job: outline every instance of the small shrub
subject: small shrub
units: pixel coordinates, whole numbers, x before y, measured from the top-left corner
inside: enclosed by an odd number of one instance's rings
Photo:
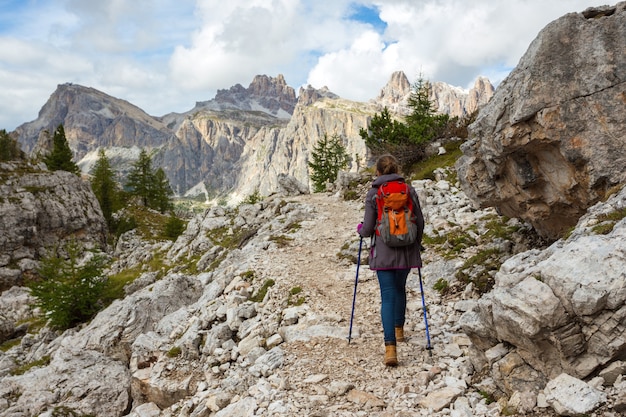
[[[271,236],[270,236],[269,240],[276,243],[278,247],[283,247],[288,246],[289,242],[293,240],[293,239],[284,235],[280,235],[274,236],[275,235]]]
[[[449,284],[448,281],[443,278],[439,278],[435,283],[432,288],[437,291],[442,295],[443,295],[447,292],[449,288]]]
[[[122,217],[118,219],[113,221],[112,229],[114,230],[116,237],[118,237],[125,233],[138,227],[138,222],[134,216],[127,217]]]
[[[163,234],[167,238],[174,241],[185,231],[186,225],[185,221],[173,215],[171,215],[168,219],[164,226]]]
[[[609,234],[613,229],[616,223],[617,223],[626,217],[626,207],[624,208],[618,209],[608,213],[603,214],[598,217],[599,224],[598,224],[592,228],[592,231],[597,234]]]
[[[298,286],[295,286],[297,287],[293,287],[290,291],[291,296],[292,295],[296,295],[302,292],[302,288]]]
[[[248,270],[241,275],[243,280],[247,282],[251,282],[254,279],[255,273],[253,270]]]
[[[0,352],[6,352],[12,348],[21,344],[21,338],[18,338],[14,339],[8,340],[0,344]]]
[[[288,301],[288,305],[292,305],[297,306],[301,305],[306,301],[305,297],[299,297],[293,298],[302,292],[302,288],[299,286],[297,286],[290,289],[289,294]]]
[[[257,291],[257,293],[250,297],[250,301],[257,302],[262,302],[266,295],[269,288],[275,285],[275,281],[271,279],[267,279],[264,283],[262,287]]]
[[[485,400],[486,404],[488,405],[494,402],[495,400],[492,395],[486,392],[481,390],[479,393]]]
[[[50,254],[42,259],[38,271],[41,279],[27,284],[36,300],[35,305],[39,307],[46,313],[52,327],[64,330],[89,320],[103,307],[102,298],[108,281],[102,274],[105,264],[104,258],[96,254],[83,265],[79,265],[79,256],[82,250],[78,243],[72,241],[65,245],[65,251],[68,255],[68,260],[55,253]]]
[[[171,358],[179,356],[182,352],[182,350],[180,347],[176,346],[174,346],[167,352],[167,356]]]
[[[487,249],[480,252],[476,255],[466,260],[462,267],[457,271],[456,276],[460,281],[467,283],[473,283],[477,289],[481,294],[490,291],[494,284],[494,280],[492,273],[500,268],[502,262],[499,257],[500,253],[498,249]]]
[[[242,200],[241,204],[248,204],[252,205],[262,201],[262,198],[258,190],[254,190],[256,191]]]
[[[11,371],[11,375],[22,375],[28,371],[32,368],[37,367],[43,367],[49,365],[50,361],[50,356],[43,356],[41,359],[22,365]]]

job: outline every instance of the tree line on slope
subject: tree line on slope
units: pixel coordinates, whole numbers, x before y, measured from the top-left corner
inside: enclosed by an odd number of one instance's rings
[[[399,162],[403,171],[407,176],[421,162],[426,158],[426,147],[428,143],[444,138],[467,139],[467,127],[475,117],[475,113],[461,120],[457,117],[437,113],[433,102],[429,99],[432,86],[429,81],[420,76],[412,86],[407,105],[411,111],[403,120],[393,116],[387,107],[372,117],[366,129],[360,129],[359,134],[375,159],[384,154],[393,154]],[[345,169],[349,164],[352,158],[346,153],[345,140],[336,134],[331,137],[324,135],[315,145],[308,163],[315,192],[323,192],[326,188],[326,184],[334,182],[340,170]]]

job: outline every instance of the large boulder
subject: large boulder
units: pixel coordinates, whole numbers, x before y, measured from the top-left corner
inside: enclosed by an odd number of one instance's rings
[[[459,323],[473,343],[473,360],[477,369],[488,367],[501,391],[510,394],[514,390],[540,390],[545,383],[563,373],[579,378],[589,377],[616,361],[621,360],[626,349],[626,225],[626,187],[605,202],[594,205],[582,219],[567,240],[559,240],[544,251],[533,250],[508,258],[496,275],[494,289],[480,299],[472,309],[463,314]]]
[[[526,219],[546,238],[557,238],[574,225],[590,206],[604,198],[614,185],[626,183],[626,120],[623,115],[626,104],[626,48],[626,1],[614,6],[588,9],[582,13],[570,13],[548,24],[531,44],[517,66],[501,84],[488,104],[482,108],[469,130],[470,139],[462,148],[464,155],[457,163],[460,181],[467,195],[482,207],[496,207],[503,215]]]
[[[87,249],[105,249],[107,226],[98,202],[88,182],[66,171],[47,171],[44,167],[23,162],[6,162],[0,164],[0,292],[13,286],[22,284],[23,273],[37,268],[37,260],[46,255],[48,250],[71,240],[75,240]]]

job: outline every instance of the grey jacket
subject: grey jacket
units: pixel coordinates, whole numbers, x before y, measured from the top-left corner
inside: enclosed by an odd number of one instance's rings
[[[362,237],[372,237],[371,250],[369,264],[371,270],[400,269],[417,268],[422,266],[421,256],[419,250],[422,240],[424,225],[424,219],[423,215],[417,194],[413,187],[409,185],[410,195],[413,200],[414,212],[417,219],[418,233],[418,237],[415,244],[403,247],[393,248],[389,247],[380,239],[376,239],[375,231],[377,219],[377,208],[375,199],[379,186],[385,182],[399,179],[405,181],[402,177],[396,174],[390,174],[377,177],[372,183],[372,188],[368,191],[365,201],[365,209],[363,225],[359,232]]]

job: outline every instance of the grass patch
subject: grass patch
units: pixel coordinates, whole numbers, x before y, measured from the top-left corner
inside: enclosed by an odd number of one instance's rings
[[[448,281],[443,278],[439,278],[435,283],[433,286],[433,289],[439,292],[440,295],[444,295],[448,292],[449,288],[449,284]]]
[[[592,228],[592,232],[596,234],[609,234],[617,223],[626,217],[626,206],[624,208],[600,215],[597,219],[599,223]]]
[[[11,371],[11,375],[22,375],[31,369],[35,367],[43,367],[49,365],[50,361],[50,356],[46,355],[40,359],[26,364],[24,364]]]
[[[498,270],[502,263],[500,259],[500,254],[499,250],[494,248],[484,250],[473,256],[464,262],[463,266],[457,271],[456,276],[459,280],[468,284],[473,283],[481,295],[491,290],[495,282],[491,272]]]
[[[269,240],[277,244],[277,246],[281,248],[284,247],[288,246],[291,241],[294,239],[284,235],[273,235],[269,237]]]
[[[216,245],[220,246],[226,249],[235,249],[237,248],[250,237],[256,233],[256,231],[250,230],[243,228],[233,228],[229,226],[223,226],[211,230],[207,233],[207,237]]]
[[[446,234],[433,236],[424,234],[422,241],[424,246],[429,248],[432,247],[446,259],[451,259],[458,256],[463,250],[477,245],[476,239],[471,236],[468,232],[460,229],[455,229]]]
[[[271,288],[274,284],[275,286],[275,281],[271,279],[267,279],[264,283],[262,287],[252,296],[249,299],[254,302],[262,302],[266,295],[270,287]]]
[[[428,179],[435,180],[434,171],[439,168],[453,167],[456,162],[462,155],[460,148],[460,146],[464,141],[454,141],[445,144],[446,153],[442,155],[434,155],[426,159],[415,164],[411,168],[411,179],[416,180]]]
[[[0,351],[2,352],[6,352],[12,348],[21,344],[21,338],[17,338],[15,339],[8,340],[0,344]]]
[[[164,253],[157,253],[146,263],[124,270],[116,274],[110,275],[108,277],[107,285],[104,292],[103,300],[107,305],[116,299],[124,298],[125,294],[124,289],[126,285],[131,283],[140,276],[143,272],[158,272],[157,279],[161,279],[164,274],[164,270],[167,269],[164,259]]]
[[[167,355],[168,357],[173,358],[178,356],[182,353],[182,349],[180,347],[176,346],[175,346],[168,350]]]
[[[298,294],[301,294],[302,290],[301,286],[297,286],[290,289],[288,300],[288,305],[300,306],[301,305],[306,301],[305,297],[301,296],[298,297]]]
[[[252,282],[255,276],[255,272],[252,270],[248,270],[241,275],[242,279],[246,282]]]

